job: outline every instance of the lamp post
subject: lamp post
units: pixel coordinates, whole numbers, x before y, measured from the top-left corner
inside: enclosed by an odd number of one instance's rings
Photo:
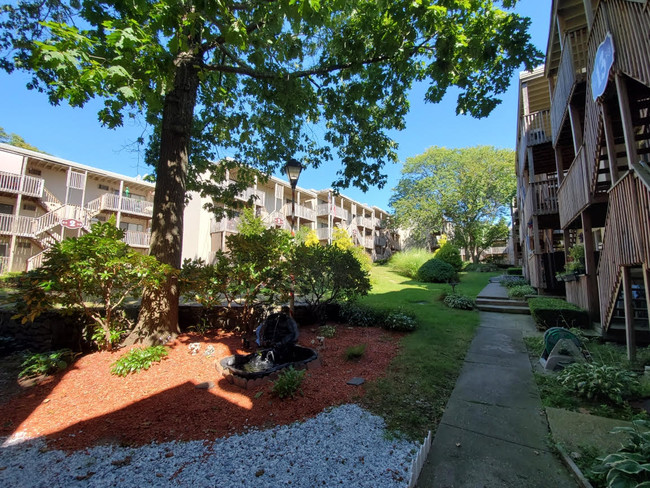
[[[291,235],[295,237],[295,192],[299,176],[303,168],[302,164],[291,157],[287,162],[284,168],[289,180],[292,190],[292,210],[291,231]],[[290,300],[289,304],[291,318],[294,316],[295,294],[295,278],[293,274],[290,276],[291,282]]]
[[[301,172],[303,168],[302,164],[295,159],[291,158],[287,162],[284,168],[289,180],[292,190],[292,209],[291,232],[292,236],[295,236],[295,192],[298,180]]]

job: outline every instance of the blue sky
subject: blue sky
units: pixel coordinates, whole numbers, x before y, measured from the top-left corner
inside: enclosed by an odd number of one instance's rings
[[[147,174],[149,168],[142,162],[142,155],[132,151],[132,143],[145,128],[127,120],[124,127],[114,130],[103,128],[97,120],[98,103],[91,103],[82,109],[69,107],[65,103],[56,107],[50,106],[46,96],[26,89],[27,76],[20,73],[7,74],[0,71],[0,91],[2,98],[0,109],[0,125],[6,132],[19,134],[29,143],[50,154],[76,162],[132,176]],[[422,153],[431,146],[461,147],[479,145],[491,145],[502,148],[515,148],[518,75],[515,75],[501,105],[497,107],[489,117],[478,120],[468,116],[455,116],[456,97],[449,93],[441,103],[436,105],[423,102],[425,87],[421,85],[415,87],[409,96],[411,107],[405,130],[393,135],[399,146],[398,154],[400,162]],[[531,32],[533,43],[545,53],[549,25],[551,0],[520,0],[515,11],[532,18]],[[343,194],[358,201],[390,210],[388,204],[393,189],[399,180],[402,163],[384,168],[389,180],[383,189],[373,188],[364,193],[355,188],[344,189]],[[299,187],[319,189],[328,186],[338,168],[336,161],[303,171],[299,183]]]

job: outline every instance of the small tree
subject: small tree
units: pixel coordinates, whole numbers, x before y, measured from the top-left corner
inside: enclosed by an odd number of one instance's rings
[[[64,313],[80,312],[92,322],[97,331],[103,331],[103,339],[97,341],[100,348],[110,349],[117,338],[114,332],[129,324],[125,316],[120,313],[124,300],[130,297],[139,297],[145,286],[154,288],[164,282],[171,271],[170,267],[160,264],[154,257],[137,253],[122,241],[125,232],[115,227],[115,221],[112,217],[108,222],[94,224],[89,233],[77,238],[70,238],[56,244],[47,252],[43,266],[24,275],[18,282],[20,298],[17,304],[17,317],[22,318],[22,322],[32,321],[55,304],[60,304]],[[95,306],[98,301],[102,307]]]
[[[459,249],[455,246],[449,242],[445,241],[441,246],[434,254],[434,258],[439,259],[451,265],[457,272],[462,270],[463,264]]]
[[[320,245],[320,241],[318,238],[317,232],[315,230],[311,229],[307,234],[304,243],[307,246],[315,246]]]
[[[332,245],[342,250],[346,250],[350,249],[354,247],[354,243],[352,239],[347,230],[341,227],[335,227],[332,231]]]
[[[224,270],[219,275],[227,277],[227,283],[225,287],[225,293],[229,306],[236,302],[242,306],[242,316],[245,330],[249,333],[253,331],[255,312],[262,303],[273,303],[287,300],[290,288],[290,279],[288,267],[288,261],[292,248],[290,234],[284,230],[274,229],[265,229],[260,235],[251,235],[237,234],[226,237],[229,253],[228,257],[220,255],[216,265]]]
[[[256,216],[254,210],[251,208],[244,208],[240,218],[240,222],[238,226],[238,230],[239,234],[250,236],[259,235],[264,231],[266,227],[263,222],[261,218]]]
[[[367,294],[371,287],[368,272],[364,270],[351,250],[343,250],[334,245],[322,246],[313,246],[299,245],[295,250],[291,264],[291,269],[295,276],[295,290],[308,305],[310,309],[320,320],[324,322],[324,306],[334,301],[349,300]]]

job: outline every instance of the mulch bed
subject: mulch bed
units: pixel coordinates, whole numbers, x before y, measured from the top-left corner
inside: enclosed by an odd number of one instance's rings
[[[351,328],[339,324],[335,338],[325,340],[323,348],[318,345],[316,328],[301,328],[299,344],[318,349],[322,367],[308,371],[302,386],[302,395],[282,400],[272,395],[270,382],[252,389],[242,389],[229,383],[215,368],[215,363],[226,356],[242,352],[240,336],[231,332],[216,331],[205,334],[183,334],[170,345],[168,358],[148,369],[124,378],[110,374],[110,367],[125,351],[92,353],[79,358],[70,368],[16,394],[13,398],[0,404],[0,436],[19,435],[30,437],[44,436],[50,447],[67,450],[76,450],[95,445],[109,443],[138,446],[157,441],[212,439],[246,431],[250,427],[266,428],[314,416],[327,407],[351,402],[364,395],[364,386],[350,386],[346,382],[355,376],[370,381],[381,376],[398,351],[401,334],[374,328]],[[367,344],[364,356],[358,362],[345,359],[345,348],[362,343]],[[200,341],[200,353],[191,355],[188,345]],[[198,383],[213,382],[215,386],[208,390],[195,388]],[[203,353],[210,344],[215,348],[215,354],[209,357]]]

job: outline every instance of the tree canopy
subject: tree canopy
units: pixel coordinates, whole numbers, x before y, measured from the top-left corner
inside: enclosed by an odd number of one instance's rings
[[[451,223],[454,243],[465,250],[467,255],[477,262],[482,252],[496,241],[507,236],[508,228],[503,219],[509,215],[509,207],[516,190],[516,179],[514,173],[514,151],[506,149],[498,149],[488,146],[477,146],[468,148],[454,149],[433,146],[421,155],[406,160],[399,183],[391,200],[397,218],[401,225],[412,230],[414,235],[424,237],[441,230],[446,222]]]
[[[3,127],[0,127],[0,143],[4,143],[25,149],[35,151],[39,151],[38,148],[26,142],[23,137],[14,133],[9,134],[5,131]]]
[[[387,131],[404,128],[409,105],[407,92],[415,81],[428,82],[426,101],[439,102],[450,87],[459,87],[457,112],[484,117],[499,103],[498,97],[507,89],[511,74],[523,65],[530,70],[541,58],[528,35],[529,20],[509,11],[517,1],[468,0],[217,0],[27,0],[2,7],[0,22],[0,66],[9,72],[19,69],[33,73],[29,87],[45,92],[54,105],[64,100],[77,107],[96,97],[105,100],[98,119],[110,128],[121,125],[125,117],[143,116],[155,129],[148,148],[156,175],[151,253],[167,264],[180,268],[184,201],[188,186],[229,201],[252,181],[253,174],[243,171],[247,166],[269,175],[292,156],[315,169],[323,162],[337,157],[343,164],[333,183],[333,187],[384,185],[383,165],[397,160],[396,146]],[[140,325],[150,324],[141,336],[154,336],[153,326],[167,332],[175,327],[178,291],[171,280],[166,293],[144,298]],[[237,185],[222,186],[226,170],[238,167]],[[214,160],[225,160],[221,166],[210,165]]]

